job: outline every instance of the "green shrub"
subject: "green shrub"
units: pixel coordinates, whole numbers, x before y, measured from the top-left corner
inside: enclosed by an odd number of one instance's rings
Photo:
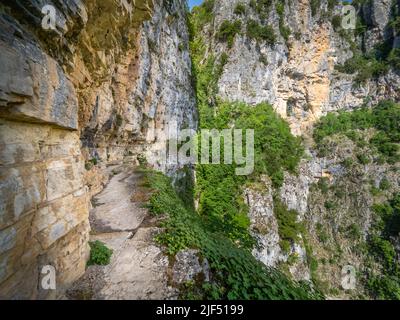
[[[378,132],[370,141],[372,145],[376,147],[379,152],[383,155],[385,160],[390,163],[395,163],[399,161],[399,146],[397,143],[393,143],[391,139],[383,132]]]
[[[387,178],[383,178],[380,183],[379,185],[379,189],[383,191],[389,190],[391,186],[391,185],[388,179]]]
[[[373,208],[375,213],[377,213],[378,217],[375,223],[375,229],[382,233],[385,238],[396,237],[400,232],[400,194],[396,194],[392,200],[387,203],[375,205]]]
[[[93,168],[93,164],[89,161],[85,163],[85,168],[88,172],[89,171]]]
[[[237,165],[198,165],[196,169],[197,173],[197,192],[199,199],[199,212],[203,215],[208,217],[212,229],[220,229],[230,234],[231,239],[237,241],[244,246],[252,245],[253,241],[248,233],[249,222],[247,216],[248,208],[244,205],[242,196],[243,192],[242,187],[246,182],[256,180],[261,174],[269,174],[274,186],[278,187],[282,185],[284,176],[283,170],[294,172],[303,154],[303,150],[300,139],[293,137],[286,122],[278,116],[270,105],[262,104],[250,107],[242,103],[219,103],[216,107],[200,106],[201,119],[207,118],[207,121],[201,121],[201,126],[206,129],[225,129],[231,126],[238,129],[255,129],[255,166],[253,174],[247,177],[237,176],[235,170]]]
[[[334,9],[335,5],[339,4],[338,3],[338,0],[328,0],[328,10],[332,11]]]
[[[111,262],[110,261],[113,251],[105,246],[105,244],[98,240],[93,242],[89,242],[90,248],[90,258],[87,264],[88,266],[93,265],[107,265]]]
[[[276,11],[279,16],[279,27],[280,33],[282,36],[286,41],[288,40],[291,33],[291,31],[289,27],[285,24],[284,17],[284,1],[279,1],[277,2],[276,3]]]
[[[332,210],[336,208],[337,208],[337,204],[335,202],[327,200],[328,201],[325,201],[324,205],[327,210]]]
[[[332,17],[332,26],[335,31],[337,31],[341,28],[342,20],[342,16],[340,15],[336,15]]]
[[[312,13],[312,16],[315,16],[317,14],[319,9],[320,9],[321,5],[321,0],[310,0],[311,9]]]
[[[218,40],[225,42],[227,42],[229,47],[232,47],[235,36],[241,31],[241,21],[239,20],[232,22],[226,20],[224,21],[223,21],[216,36]]]
[[[370,160],[368,156],[363,153],[359,154],[357,154],[357,158],[360,164],[366,165],[370,163]]]
[[[390,25],[396,33],[400,33],[400,16],[398,16],[392,21],[391,21]]]
[[[246,12],[246,6],[242,3],[238,3],[235,8],[234,10],[234,14],[239,15],[244,15]]]
[[[97,158],[93,158],[91,159],[87,161],[86,161],[85,165],[85,169],[89,171],[90,170],[95,166],[98,164],[98,160]]]
[[[301,233],[304,231],[303,225],[298,222],[298,213],[294,210],[288,210],[278,197],[274,197],[274,214],[277,220],[278,224],[278,231],[280,239],[280,244],[281,248],[285,253],[289,253],[292,243],[299,242]]]
[[[264,103],[254,106],[250,106],[244,103],[230,103],[221,101],[217,96],[218,82],[228,58],[227,54],[222,54],[219,59],[211,55],[206,56],[206,45],[201,37],[195,34],[190,43],[196,82],[200,129],[255,129],[255,168],[253,174],[248,176],[236,176],[235,171],[237,164],[197,165],[195,194],[198,201],[198,211],[186,205],[172,187],[168,178],[156,173],[149,174],[149,186],[156,191],[149,204],[151,211],[155,214],[167,213],[168,218],[163,224],[165,232],[156,239],[167,247],[167,251],[172,255],[185,248],[197,248],[210,263],[213,274],[213,283],[196,284],[197,290],[190,284],[185,296],[212,299],[279,299],[320,298],[319,294],[302,285],[292,282],[276,270],[267,268],[250,254],[256,243],[249,231],[250,223],[248,216],[248,208],[244,201],[244,188],[249,184],[255,183],[262,174],[269,175],[275,187],[282,185],[285,171],[296,173],[297,166],[304,152],[300,139],[293,136],[287,123],[276,113],[271,105]],[[289,242],[291,228],[297,228],[292,211],[287,214],[280,214],[282,223],[281,231],[288,235],[284,240]],[[256,24],[254,36],[259,40],[270,39],[269,29]],[[271,1],[251,1],[251,7],[265,12]],[[227,41],[232,29],[232,24],[225,23],[225,27],[221,31],[221,38]],[[192,14],[191,19],[195,29],[199,26],[198,17]],[[288,213],[283,209],[279,212]]]
[[[374,121],[373,116],[370,110],[366,109],[358,109],[351,112],[346,112],[342,111],[336,114],[334,113],[330,113],[320,119],[316,126],[314,133],[314,138],[319,144],[326,137],[331,136],[335,134],[342,133],[346,133],[352,130],[361,129],[366,129],[370,128],[374,126]]]
[[[248,182],[254,181],[262,174],[268,174],[273,182],[274,186],[282,185],[285,171],[295,172],[304,151],[300,139],[293,136],[288,125],[274,110],[270,105],[264,103],[256,106],[249,106],[243,103],[224,103],[217,99],[218,88],[217,84],[224,66],[228,59],[227,54],[222,54],[218,60],[211,56],[204,60],[205,53],[204,44],[199,38],[194,38],[191,44],[192,55],[197,77],[196,86],[200,119],[200,128],[207,129],[223,129],[230,128],[255,130],[255,169],[253,174],[247,177],[235,175],[236,164],[230,165],[197,165],[196,170],[197,182],[196,191],[199,201],[199,213],[206,218],[209,223],[209,229],[216,232],[220,230],[226,234],[228,238],[244,247],[251,248],[254,244],[254,240],[249,234],[249,220],[247,216],[248,209],[243,200],[243,186]]]
[[[120,128],[122,126],[123,122],[123,118],[120,114],[116,114],[115,118],[115,122],[116,128]]]
[[[396,251],[394,247],[389,240],[387,240],[379,236],[372,236],[369,243],[371,250],[375,256],[383,262],[386,267],[390,269],[393,267],[396,262]]]
[[[270,26],[269,25],[265,26],[260,25],[259,23],[253,20],[249,20],[247,23],[247,35],[250,39],[254,39],[258,41],[266,41],[267,43],[268,44],[272,46],[276,43],[276,35],[274,29]]]
[[[388,59],[388,61],[394,68],[399,69],[400,69],[400,49],[398,48],[394,48],[390,53]]]
[[[342,163],[342,164],[346,169],[350,169],[353,166],[354,162],[352,158],[346,158]]]
[[[259,59],[259,63],[260,62],[266,66],[268,66],[269,62],[268,63],[268,58],[265,54],[261,54]]]

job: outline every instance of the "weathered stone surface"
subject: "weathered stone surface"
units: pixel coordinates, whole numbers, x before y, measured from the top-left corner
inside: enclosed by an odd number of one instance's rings
[[[106,201],[107,205],[115,206],[117,200],[124,202],[127,198],[131,203],[129,210],[116,206],[114,210],[103,210],[101,203],[97,202],[91,213],[91,224],[95,232],[91,236],[91,241],[100,241],[113,251],[110,264],[106,266],[89,267],[82,278],[76,281],[68,292],[66,298],[71,299],[105,299],[109,300],[146,299],[177,299],[178,291],[171,286],[169,276],[170,263],[168,257],[163,251],[161,247],[155,243],[154,237],[162,231],[157,225],[157,218],[151,218],[147,209],[140,206],[142,200],[134,196],[142,190],[140,184],[142,177],[141,172],[133,172],[131,166],[127,165],[120,168],[120,173],[114,176],[106,187],[96,199]],[[149,195],[152,191],[146,190]]]
[[[373,49],[375,45],[384,40],[389,40],[392,35],[390,28],[388,28],[388,24],[390,21],[393,1],[389,0],[373,0],[363,4],[362,9],[362,14],[364,19],[369,27],[369,28],[366,32],[366,37],[365,41],[367,49]]]
[[[266,265],[274,267],[281,261],[285,261],[285,256],[282,252],[279,243],[280,240],[278,230],[278,224],[275,216],[274,215],[274,207],[271,182],[265,177],[263,180],[263,191],[252,188],[245,189],[245,198],[249,208],[250,227],[251,233],[257,242],[257,246],[253,250],[253,254],[255,257]]]
[[[142,222],[147,212],[142,203],[132,202],[133,190],[138,187],[142,177],[142,174],[133,172],[133,170],[129,168],[122,168],[120,173],[112,176],[106,188],[99,194],[93,200],[95,206],[89,215],[91,215],[92,227],[94,232],[106,231],[132,231],[138,228]]]
[[[99,293],[99,296],[104,299],[121,300],[172,299],[176,299],[178,295],[177,290],[168,285],[167,269],[169,264],[168,257],[162,253],[161,249],[152,241],[154,237],[160,230],[156,228],[140,228],[132,239],[126,241],[118,254],[107,268],[105,278],[106,284]]]
[[[78,129],[78,104],[76,92],[72,84],[56,61],[43,52],[38,45],[23,39],[11,39],[12,43],[4,41],[4,37],[0,37],[0,46],[2,49],[0,57],[2,67],[6,70],[1,70],[3,75],[0,84],[0,101],[1,105],[0,114],[3,117],[14,120],[45,123],[54,125],[70,129]],[[0,24],[4,25],[6,22],[0,16]]]
[[[198,250],[190,249],[186,249],[188,250],[183,250],[177,253],[175,257],[176,260],[173,267],[172,274],[172,281],[178,286],[186,283],[190,281],[203,281],[207,282],[210,281],[210,267],[207,259],[201,259],[200,254]]]

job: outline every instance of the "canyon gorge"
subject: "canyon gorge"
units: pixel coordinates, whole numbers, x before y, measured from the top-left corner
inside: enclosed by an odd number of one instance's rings
[[[0,1],[0,299],[400,299],[400,161],[400,1],[384,0],[352,1],[355,25],[347,30],[343,24],[348,14],[340,0],[207,0],[190,10],[185,0],[25,0]],[[170,129],[174,131],[235,128],[255,130],[255,171],[246,178],[234,175],[234,165],[186,164],[165,161]],[[96,242],[112,249],[111,262],[106,266],[92,264]],[[51,265],[56,271],[56,290],[42,288],[43,267]],[[56,9],[55,28],[43,28],[45,4]],[[353,288],[342,285],[349,267],[355,270]]]

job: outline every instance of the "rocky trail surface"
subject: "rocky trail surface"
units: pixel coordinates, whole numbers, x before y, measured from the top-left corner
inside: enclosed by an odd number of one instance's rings
[[[168,285],[168,269],[169,263],[168,258],[154,241],[154,236],[161,230],[157,226],[157,220],[149,215],[148,211],[143,205],[148,199],[150,194],[148,190],[142,186],[143,176],[137,169],[123,165],[117,165],[109,168],[112,177],[103,191],[94,198],[94,207],[90,213],[91,232],[90,241],[98,240],[106,244],[113,252],[110,264],[106,266],[92,266],[88,267],[84,276],[80,279],[68,290],[67,299],[102,299],[113,300],[172,299],[177,298],[178,291]]]

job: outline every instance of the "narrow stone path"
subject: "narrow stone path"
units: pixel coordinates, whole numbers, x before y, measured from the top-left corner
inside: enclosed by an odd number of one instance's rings
[[[90,220],[93,234],[123,231],[133,231],[139,227],[147,214],[147,210],[143,208],[143,203],[132,201],[134,196],[134,192],[138,191],[140,182],[142,177],[142,174],[126,167],[120,167],[116,166],[112,171],[113,176],[104,190],[93,199],[94,207],[90,214]]]
[[[125,165],[121,165],[110,168],[113,174],[108,184],[102,192],[93,199],[94,207],[90,214],[90,221],[92,229],[91,241],[100,240],[114,251],[109,266],[92,266],[88,268],[84,276],[79,280],[68,290],[67,297],[71,299],[105,299],[110,300],[175,299],[178,295],[178,291],[168,285],[168,257],[164,255],[161,249],[153,240],[155,235],[160,232],[156,219],[151,217],[144,205],[149,196],[149,192],[141,186],[143,175],[134,168]]]

